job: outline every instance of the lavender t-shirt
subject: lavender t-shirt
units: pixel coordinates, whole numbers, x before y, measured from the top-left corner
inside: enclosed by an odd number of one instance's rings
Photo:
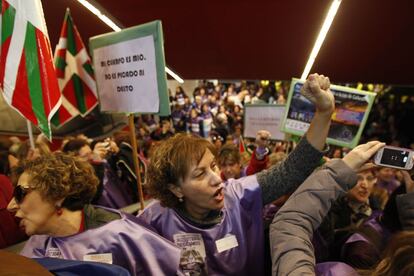
[[[256,176],[254,175],[238,179],[231,179],[225,183],[224,193],[225,198],[221,222],[209,228],[205,229],[193,225],[183,218],[174,209],[162,207],[158,201],[153,202],[139,215],[156,229],[160,235],[173,242],[182,249],[182,253],[180,262],[182,270],[186,273],[205,273],[209,275],[262,275],[264,261],[264,239],[261,213],[262,209],[262,195]]]
[[[72,260],[97,261],[115,264],[124,267],[133,275],[175,275],[179,269],[180,249],[154,232],[147,229],[144,223],[140,219],[130,215],[121,213],[115,210],[109,210],[119,214],[121,218],[110,222],[100,227],[94,229],[90,229],[81,233],[64,237],[53,237],[45,235],[34,235],[27,242],[20,254],[27,257],[33,258],[52,257]]]

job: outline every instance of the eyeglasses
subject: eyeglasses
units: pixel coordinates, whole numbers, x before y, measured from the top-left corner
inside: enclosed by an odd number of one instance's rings
[[[25,188],[19,185],[17,185],[14,190],[13,195],[15,199],[16,203],[21,204],[25,197],[31,190],[30,188]]]

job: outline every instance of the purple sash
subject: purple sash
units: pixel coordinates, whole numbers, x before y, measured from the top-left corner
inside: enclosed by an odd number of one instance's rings
[[[134,203],[131,196],[132,190],[128,185],[128,183],[123,181],[118,178],[110,167],[109,164],[105,164],[105,172],[103,181],[103,185],[104,185],[102,194],[97,203],[97,205],[103,206],[111,208],[118,209],[130,205]]]
[[[400,186],[400,182],[398,180],[394,179],[388,182],[386,181],[377,181],[376,186],[376,187],[381,188],[387,189],[388,195],[391,195],[395,189],[396,189]]]
[[[263,275],[264,261],[264,241],[262,217],[262,194],[255,175],[235,180],[231,179],[225,183],[225,198],[222,221],[218,224],[206,229],[194,226],[180,216],[172,209],[162,207],[158,201],[152,202],[139,216],[148,222],[164,237],[175,242],[177,246],[183,249],[181,259],[181,268],[185,271],[206,272],[210,275]]]
[[[371,248],[371,252],[375,252],[379,257],[380,252],[378,248],[368,238],[362,234],[358,233],[354,233],[348,238],[344,244],[341,249],[341,258],[348,258],[344,255],[349,254],[356,254],[359,252],[355,250],[357,249],[352,249],[353,244],[358,242],[363,243],[363,246],[367,249]],[[385,244],[385,241],[389,238],[391,234],[389,230],[385,227],[380,224],[377,219],[382,213],[382,211],[374,211],[370,218],[365,221],[364,225],[371,227],[374,230],[382,237],[383,244]],[[360,258],[364,258],[361,255]]]
[[[382,213],[382,211],[374,211],[370,217],[364,222],[364,225],[371,227],[373,229],[385,240],[389,238],[391,234],[389,230],[381,225],[378,221],[377,219]],[[345,246],[348,244],[359,241],[363,241],[369,243],[371,243],[366,237],[361,234],[357,233],[354,233],[347,239],[344,245]]]
[[[359,275],[352,267],[345,263],[339,262],[325,262],[321,263],[318,263],[315,268],[315,274],[319,276],[357,276]]]
[[[111,209],[110,211],[120,214],[121,219],[111,221],[100,227],[77,234],[65,237],[53,237],[45,235],[34,235],[27,242],[20,254],[24,256],[32,258],[53,257],[72,260],[100,260],[104,262],[112,259],[112,263],[124,267],[133,275],[175,275],[179,268],[180,250],[171,243],[145,227],[146,224],[135,217]]]

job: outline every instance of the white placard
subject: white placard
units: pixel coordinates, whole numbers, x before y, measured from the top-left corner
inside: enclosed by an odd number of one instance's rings
[[[101,111],[108,112],[133,113],[155,113],[159,111],[159,100],[154,39],[152,35],[113,44],[95,49],[93,53],[96,79],[101,109]]]
[[[244,113],[245,118],[244,125],[244,137],[248,137],[255,138],[256,134],[259,130],[268,130],[271,134],[271,139],[280,140],[285,140],[285,133],[280,130],[281,124],[283,120],[285,113],[285,106],[277,105],[246,105]]]

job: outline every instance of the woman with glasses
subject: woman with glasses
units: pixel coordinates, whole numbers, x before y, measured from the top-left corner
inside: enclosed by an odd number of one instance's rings
[[[17,184],[14,191],[14,196],[9,204],[8,209],[15,212],[21,220],[20,227],[31,237],[26,244],[21,254],[27,257],[53,257],[72,260],[97,261],[120,265],[127,269],[134,275],[174,275],[177,271],[180,251],[172,244],[146,228],[146,225],[134,217],[111,209],[98,208],[89,204],[96,191],[98,180],[94,173],[92,166],[87,162],[63,153],[57,153],[53,155],[46,155],[22,164],[16,171]],[[157,253],[163,251],[162,259]]]

